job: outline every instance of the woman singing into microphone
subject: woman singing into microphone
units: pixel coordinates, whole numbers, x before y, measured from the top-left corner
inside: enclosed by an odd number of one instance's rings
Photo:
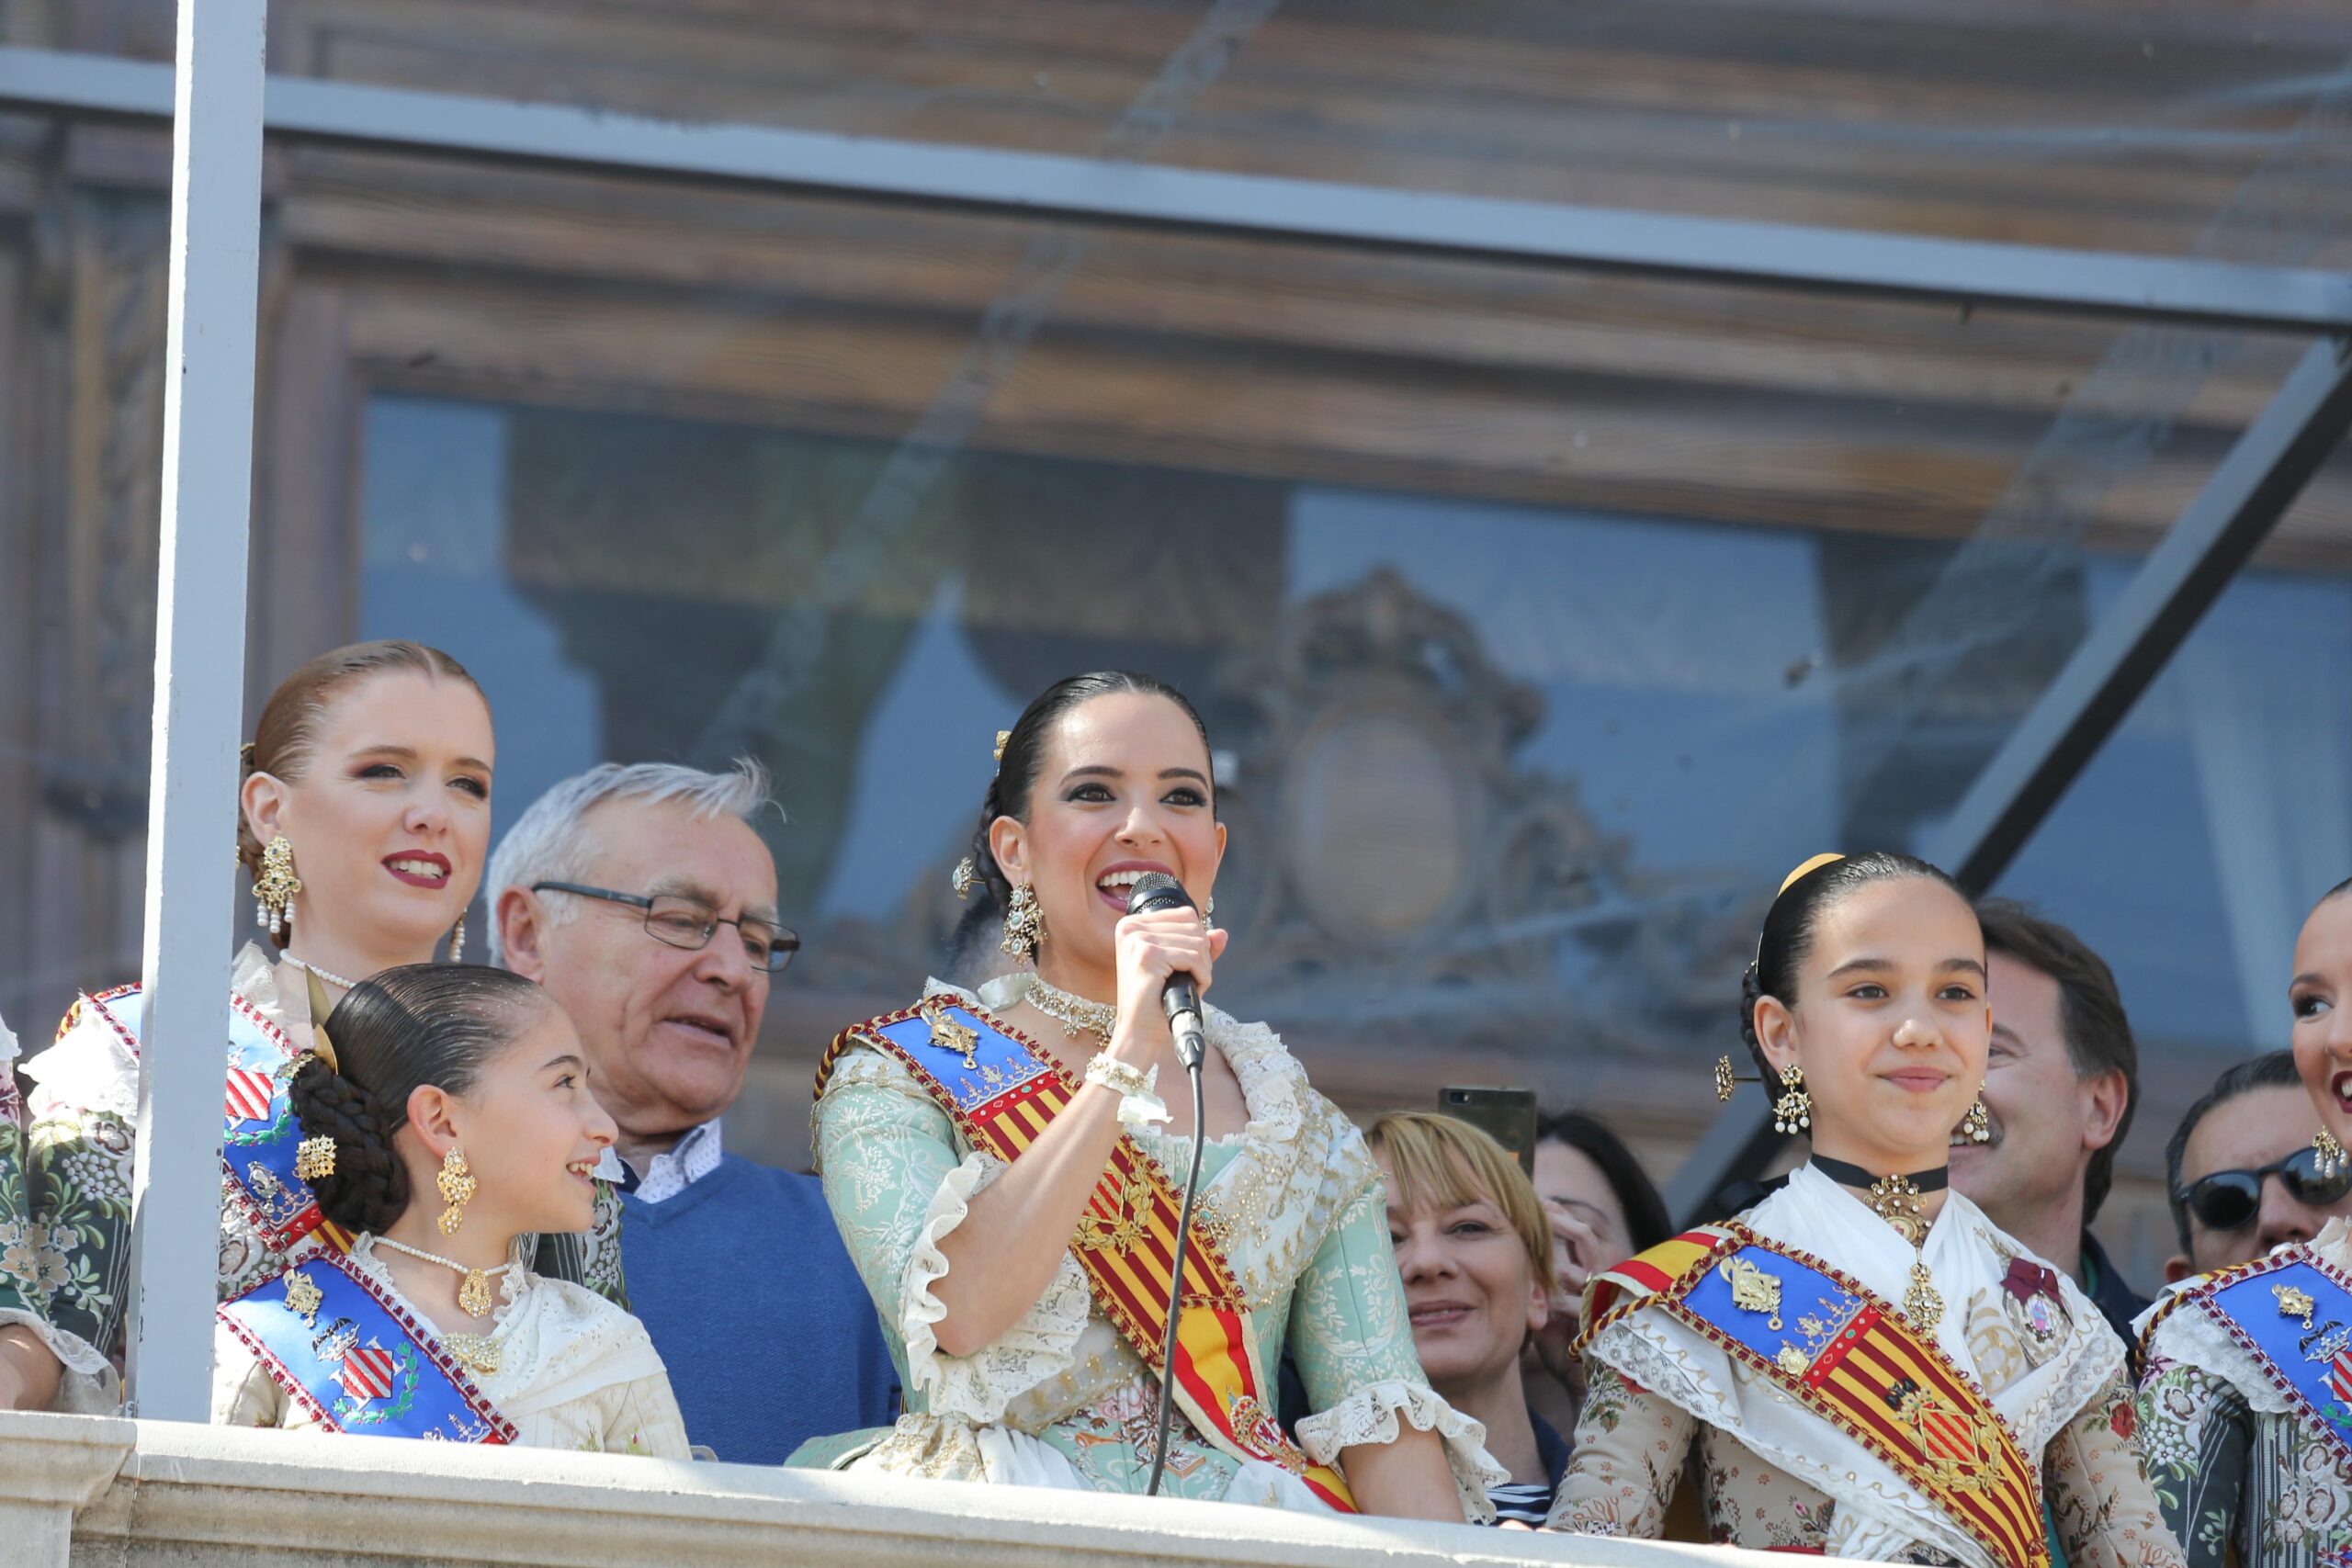
[[[1142,674],[1096,673],[1063,680],[1035,699],[1006,734],[959,889],[994,901],[1016,971],[970,994],[933,982],[917,1007],[857,1025],[839,1036],[820,1076],[815,1136],[828,1201],[894,1343],[910,1413],[878,1440],[819,1443],[801,1459],[887,1472],[1138,1493],[1151,1475],[1170,1269],[1193,1119],[1160,997],[1170,975],[1188,972],[1205,993],[1227,938],[1193,908],[1126,914],[1130,887],[1149,871],[1173,874],[1205,912],[1225,848],[1204,725],[1180,693]],[[1419,1365],[1387,1237],[1382,1178],[1356,1129],[1314,1090],[1272,1032],[1206,1007],[1205,1147],[1173,1369],[1176,1409],[1161,1488],[1173,1495],[1444,1519],[1490,1516],[1484,1486],[1509,1479],[1482,1450],[1483,1431],[1430,1391]],[[1274,1416],[1277,1370],[1286,1347],[1298,1361],[1314,1409],[1291,1441]]]

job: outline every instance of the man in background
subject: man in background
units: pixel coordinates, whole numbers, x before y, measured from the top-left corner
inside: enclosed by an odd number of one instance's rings
[[[2008,901],[1987,899],[1977,907],[1988,954],[1988,987],[1994,1019],[1988,1075],[1983,1096],[1990,1117],[1990,1142],[1955,1141],[1951,1160],[1951,1182],[2006,1232],[2054,1267],[2073,1277],[2127,1345],[2132,1341],[2131,1321],[2147,1303],[2123,1280],[2089,1229],[2109,1189],[2115,1156],[2131,1123],[2138,1089],[2136,1045],[2109,964],[2070,931]]]
[[[2352,1212],[2352,1170],[2323,1179],[2311,1145],[2320,1122],[2289,1052],[2281,1049],[2235,1064],[2188,1110],[2166,1147],[2168,1195],[2180,1251],[2165,1265],[2167,1282],[2252,1260],[2278,1246],[2312,1239],[2332,1216]]]
[[[775,860],[752,824],[773,807],[764,771],[749,760],[718,775],[672,764],[602,765],[555,786],[515,822],[493,856],[485,886],[493,913],[492,959],[548,988],[573,1018],[591,1067],[590,1087],[619,1129],[600,1173],[622,1192],[621,1259],[630,1303],[665,1361],[692,1441],[733,1462],[779,1464],[807,1438],[889,1424],[896,1416],[897,1379],[874,1312],[815,1179],[760,1165],[723,1149],[720,1119],[741,1090],[772,983],[798,944],[779,920]]]

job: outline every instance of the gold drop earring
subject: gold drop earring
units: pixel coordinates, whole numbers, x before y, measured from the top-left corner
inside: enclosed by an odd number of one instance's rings
[[[435,1184],[447,1206],[436,1220],[438,1230],[445,1235],[454,1235],[461,1228],[464,1219],[463,1209],[478,1190],[478,1183],[459,1149],[453,1145],[445,1155]]]
[[[1033,889],[1026,884],[1013,888],[1005,917],[1001,950],[1020,965],[1032,964],[1046,935],[1040,908]]]
[[[263,851],[260,870],[254,880],[254,894],[256,903],[256,924],[266,929],[274,940],[290,929],[292,901],[303,887],[295,873],[293,852],[289,840],[281,833],[274,837]]]
[[[1982,1085],[1978,1094],[1961,1124],[1961,1132],[1973,1144],[1982,1145],[1990,1141],[1989,1111],[1982,1097]]]
[[[1785,1090],[1774,1105],[1775,1129],[1782,1134],[1792,1134],[1809,1128],[1812,1105],[1809,1095],[1804,1089],[1804,1076],[1801,1066],[1792,1062],[1780,1071],[1779,1077]]]
[[[2318,1174],[2324,1178],[2332,1178],[2345,1170],[2347,1161],[2347,1155],[2345,1147],[2329,1130],[2323,1128],[2313,1137],[2312,1145],[2317,1156]]]

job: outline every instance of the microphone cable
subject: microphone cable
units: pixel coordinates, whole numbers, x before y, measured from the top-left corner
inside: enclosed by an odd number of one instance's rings
[[[1170,1271],[1169,1306],[1163,1340],[1159,1393],[1152,1464],[1146,1496],[1158,1495],[1171,1433],[1174,1366],[1182,1306],[1184,1261],[1192,1226],[1204,1144],[1204,1089],[1202,1061],[1197,1056],[1186,1065],[1194,1125]]]

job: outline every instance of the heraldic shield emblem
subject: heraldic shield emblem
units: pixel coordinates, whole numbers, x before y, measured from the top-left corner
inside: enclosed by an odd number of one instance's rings
[[[1962,1491],[1980,1490],[1991,1484],[1997,1475],[1998,1433],[1949,1401],[1905,1377],[1890,1385],[1885,1397],[1897,1420],[1909,1430],[1922,1451],[1928,1470],[1944,1484]]]

